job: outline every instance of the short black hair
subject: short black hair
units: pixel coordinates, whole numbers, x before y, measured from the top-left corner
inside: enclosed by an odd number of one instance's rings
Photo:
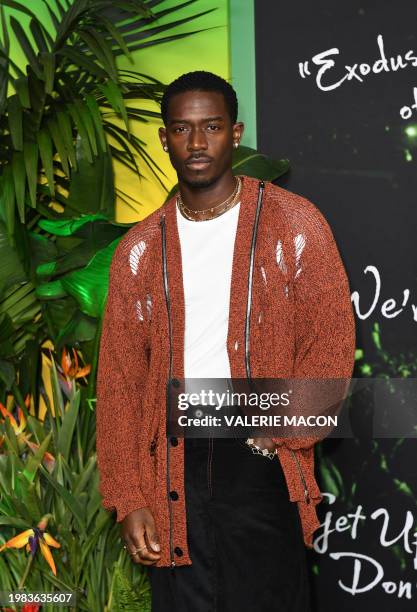
[[[223,95],[227,109],[233,125],[237,122],[238,108],[238,104],[236,92],[230,84],[223,78],[211,72],[199,70],[183,74],[169,84],[164,93],[161,102],[161,113],[164,124],[167,125],[169,102],[173,96],[190,91],[198,91],[217,92]]]

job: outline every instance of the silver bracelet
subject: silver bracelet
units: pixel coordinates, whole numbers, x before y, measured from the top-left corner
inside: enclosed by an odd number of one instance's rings
[[[248,438],[247,440],[246,438],[246,443],[252,451],[253,454],[259,454],[264,456],[271,460],[273,460],[276,455],[276,448],[274,451],[270,451],[266,448],[262,449],[258,446],[254,444],[254,439],[250,438]]]

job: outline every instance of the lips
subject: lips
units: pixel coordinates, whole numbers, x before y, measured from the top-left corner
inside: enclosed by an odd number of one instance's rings
[[[211,162],[213,160],[206,158],[195,158],[191,159],[186,162],[186,166],[193,169],[203,169],[207,167]]]

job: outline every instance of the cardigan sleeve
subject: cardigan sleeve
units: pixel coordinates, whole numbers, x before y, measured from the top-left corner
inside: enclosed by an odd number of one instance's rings
[[[293,284],[295,340],[295,355],[293,371],[293,379],[345,379],[347,388],[353,372],[355,348],[355,324],[348,280],[345,269],[330,227],[320,212],[312,203],[305,201],[305,209],[293,242],[295,251]],[[322,438],[272,438],[279,445],[284,444],[291,449],[311,447]]]
[[[146,327],[137,315],[140,278],[132,273],[129,263],[129,243],[125,236],[117,247],[111,263],[108,296],[104,314],[98,364],[96,418],[96,441],[98,465],[103,506],[107,509],[117,511],[117,521],[121,521],[132,511],[146,506],[147,502],[142,493],[139,478],[139,465],[138,454],[141,417],[141,399],[148,368],[146,349]]]

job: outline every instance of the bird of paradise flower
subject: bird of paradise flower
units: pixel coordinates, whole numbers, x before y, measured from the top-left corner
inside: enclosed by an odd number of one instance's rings
[[[8,418],[17,438],[21,434],[22,434],[27,424],[26,418],[21,407],[18,405],[17,412],[17,420],[11,412],[0,402],[0,411],[4,418]],[[28,401],[26,398],[25,402],[26,406]]]
[[[15,434],[17,439],[26,444],[34,453],[40,446],[30,440],[31,434],[26,434],[27,421],[25,415],[19,405],[17,412],[17,420],[11,412],[0,402],[0,412],[5,419],[8,419]],[[46,451],[43,457],[43,463],[50,473],[53,471],[55,463],[55,459],[53,455]],[[3,442],[3,436],[0,439],[0,448]],[[26,404],[27,400],[25,400],[25,405]]]
[[[58,367],[58,375],[59,383],[64,394],[68,397],[71,395],[75,381],[81,378],[86,378],[91,370],[91,364],[88,364],[83,367],[79,367],[78,355],[76,350],[72,347],[72,357],[69,351],[64,347],[62,352],[61,363]],[[51,353],[51,355],[51,361],[53,358]]]
[[[19,549],[25,547],[27,552],[30,552],[30,561],[26,569],[25,574],[21,581],[19,586],[22,586],[29,570],[32,561],[39,547],[42,554],[55,576],[56,576],[56,568],[50,547],[57,548],[61,547],[60,543],[55,540],[46,530],[49,518],[53,515],[45,515],[34,528],[28,529],[13,537],[0,547],[0,552],[12,548]]]
[[[89,374],[91,369],[91,365],[89,364],[81,368],[78,363],[78,357],[77,352],[73,347],[72,349],[73,359],[64,347],[61,360],[61,365],[64,375],[68,378],[78,379],[79,378],[85,377]]]

